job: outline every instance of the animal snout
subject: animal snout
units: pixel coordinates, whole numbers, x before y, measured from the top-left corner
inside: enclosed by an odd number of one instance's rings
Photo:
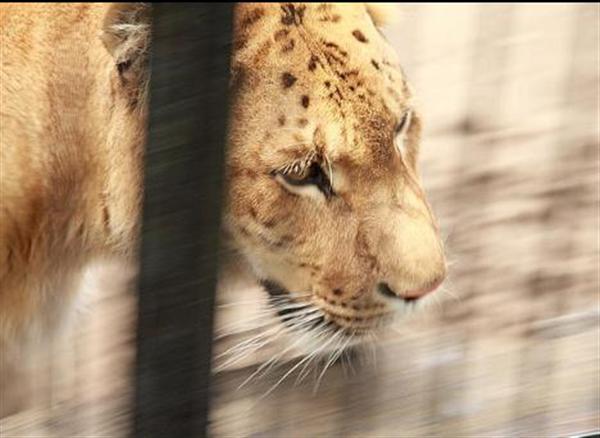
[[[388,283],[384,282],[379,283],[377,287],[379,294],[388,298],[399,299],[403,300],[407,302],[415,301],[424,296],[435,291],[442,283],[446,275],[438,277],[434,280],[423,286],[407,290],[394,290]]]

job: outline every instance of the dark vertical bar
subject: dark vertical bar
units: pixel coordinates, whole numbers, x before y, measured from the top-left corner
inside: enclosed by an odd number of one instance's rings
[[[214,293],[216,282],[217,254],[223,160],[226,128],[227,92],[233,4],[200,3],[196,4],[154,4],[150,97],[149,139],[146,153],[145,192],[142,235],[137,350],[134,437],[205,437],[209,402],[209,383]]]

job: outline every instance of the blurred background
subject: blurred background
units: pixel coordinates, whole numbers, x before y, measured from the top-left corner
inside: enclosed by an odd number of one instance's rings
[[[571,436],[600,429],[599,185],[600,6],[596,4],[410,4],[403,6],[401,20],[388,28],[386,34],[398,51],[426,122],[420,162],[424,184],[441,224],[452,264],[448,296],[429,312],[390,329],[373,351],[356,352],[351,366],[342,360],[329,369],[314,393],[318,372],[299,383],[293,374],[266,397],[262,397],[290,369],[296,358],[236,391],[237,387],[269,357],[269,353],[251,355],[213,377],[212,436]],[[21,383],[2,400],[6,415],[0,422],[0,436],[127,436],[131,403],[130,368],[133,358],[135,298],[132,291],[114,286],[132,277],[117,266],[92,266],[87,287],[91,291],[88,309],[72,335],[42,351],[32,368],[13,371]],[[230,305],[243,298],[221,292],[218,323],[245,318],[243,306]],[[217,339],[217,354],[238,339]],[[99,284],[96,268],[104,273]]]

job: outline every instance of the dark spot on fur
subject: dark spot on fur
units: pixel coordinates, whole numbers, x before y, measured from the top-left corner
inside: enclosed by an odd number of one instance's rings
[[[272,218],[264,222],[261,224],[267,228],[271,228],[276,224],[276,220]]]
[[[368,40],[361,31],[357,29],[352,32],[352,34],[359,42],[364,43],[368,43]]]
[[[311,71],[311,72],[315,70],[317,66],[318,58],[314,55],[312,55],[309,61],[308,66],[309,71]]]
[[[280,117],[279,115],[278,122],[279,126],[284,126],[286,122],[286,118],[285,115],[281,115]]]
[[[301,103],[304,108],[308,108],[309,106],[310,100],[308,95],[303,95],[301,99]]]
[[[334,14],[332,15],[325,15],[321,17],[320,17],[319,21],[322,22],[330,22],[337,23],[341,20],[341,16],[338,14]]]
[[[282,11],[281,23],[287,26],[295,25],[297,26],[302,24],[306,7],[305,5],[297,6],[293,4],[289,3],[281,6]]]
[[[297,123],[299,127],[303,127],[307,126],[308,122],[309,121],[305,118],[299,118],[297,122]]]
[[[338,53],[343,57],[347,57],[348,55],[348,53],[344,50],[339,47],[336,43],[330,42],[324,42],[324,46],[329,49]]]
[[[235,38],[234,43],[234,49],[236,50],[240,50],[244,48],[247,44],[247,39],[239,36]]]
[[[324,84],[327,88],[329,88],[331,84],[330,81],[325,81]]]
[[[289,33],[289,30],[287,29],[281,29],[277,31],[276,31],[274,35],[274,40],[278,42],[285,38]]]
[[[255,209],[253,208],[255,207],[250,207],[249,212],[252,217],[256,219],[257,215],[257,213]]]
[[[376,61],[372,59],[371,62],[374,67],[378,70],[380,70],[380,66],[379,65]]]
[[[297,80],[295,76],[288,72],[284,72],[286,73],[283,73],[281,79],[282,79],[282,83],[284,88],[288,88],[292,87]]]
[[[265,12],[263,8],[256,8],[252,10],[244,17],[244,18],[241,23],[241,29],[245,29],[251,26],[261,19],[264,16]]]
[[[103,215],[103,221],[105,229],[109,230],[110,228],[110,214],[107,205],[103,205],[102,211]]]
[[[295,40],[293,39],[291,39],[285,43],[282,48],[282,52],[285,53],[289,52],[293,50],[295,46]]]
[[[333,294],[337,296],[341,296],[343,293],[343,291],[341,289],[337,288],[335,289],[333,289]]]

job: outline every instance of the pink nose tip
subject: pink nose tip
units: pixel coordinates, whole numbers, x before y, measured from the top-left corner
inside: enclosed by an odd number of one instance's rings
[[[416,300],[436,290],[444,280],[443,276],[430,283],[423,287],[411,290],[405,291],[399,293],[391,288],[388,283],[378,283],[378,289],[379,293],[384,296],[390,298],[399,299],[403,300],[407,302]]]
[[[420,298],[436,290],[440,286],[444,279],[445,278],[441,277],[424,287],[403,292],[401,296],[406,299],[415,299]]]

